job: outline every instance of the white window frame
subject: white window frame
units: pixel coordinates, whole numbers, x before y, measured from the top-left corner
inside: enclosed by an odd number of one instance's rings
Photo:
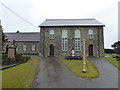
[[[62,46],[61,44],[62,48],[62,51],[68,51],[68,39],[67,38],[68,34],[67,30],[62,30]]]
[[[49,39],[54,39],[54,32],[55,34],[54,30],[50,30],[49,33]]]
[[[81,45],[80,42],[81,44],[80,39],[80,30],[76,29],[78,30],[75,30],[75,51],[81,51]]]
[[[26,51],[27,50],[27,46],[25,45],[23,45],[23,51]]]
[[[34,43],[32,46],[32,51],[35,51],[36,49],[36,47]]]
[[[89,39],[93,39],[94,38],[93,34],[93,30],[91,29],[88,30],[88,35]]]

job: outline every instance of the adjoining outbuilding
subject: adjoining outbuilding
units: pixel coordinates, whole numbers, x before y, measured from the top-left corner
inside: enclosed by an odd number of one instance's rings
[[[8,52],[8,46],[14,41],[16,48],[16,52],[22,53],[25,54],[38,55],[39,54],[40,42],[39,44],[40,40],[40,33],[38,32],[21,32],[17,31],[15,34],[15,32],[11,33],[13,32],[8,33],[10,32],[6,33],[5,34],[7,39],[8,39],[6,43],[5,42],[4,51]]]
[[[84,56],[89,57],[87,56],[103,57],[104,55],[104,44],[103,27],[106,25],[104,25],[95,19],[47,19],[39,26],[40,28],[40,54],[45,57],[50,56],[69,56],[71,55],[71,51],[74,50],[75,52],[75,56],[83,56],[83,39],[85,39],[85,45],[86,49],[85,51],[86,55]]]

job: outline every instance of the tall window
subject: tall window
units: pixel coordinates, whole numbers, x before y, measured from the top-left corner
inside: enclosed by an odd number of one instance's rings
[[[35,45],[32,45],[32,51],[35,51]]]
[[[54,39],[54,30],[50,30],[49,35],[49,39]]]
[[[67,30],[62,30],[62,51],[67,51],[68,49],[68,47],[67,36],[68,35]]]
[[[23,50],[26,51],[27,49],[26,50],[26,45],[23,45]]]
[[[88,32],[89,39],[90,39],[94,38],[93,34],[93,30],[91,29],[89,29]]]
[[[75,51],[80,51],[80,30],[75,30]]]

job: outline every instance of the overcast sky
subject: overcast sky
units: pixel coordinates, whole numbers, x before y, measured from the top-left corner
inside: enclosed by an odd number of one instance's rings
[[[0,16],[2,27],[3,25],[4,32],[15,32],[18,30],[21,32],[38,32],[40,31],[38,27],[45,19],[77,19],[90,18],[94,18],[96,19],[105,25],[104,30],[104,44],[105,48],[111,48],[111,46],[114,42],[118,41],[118,1],[120,0],[0,0],[0,2],[1,2],[15,13],[29,22],[33,24],[34,25],[27,23],[23,20],[18,17],[11,12],[0,4]]]

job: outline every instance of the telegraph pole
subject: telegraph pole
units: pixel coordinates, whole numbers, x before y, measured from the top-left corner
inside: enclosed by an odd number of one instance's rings
[[[85,39],[83,39],[83,65],[82,72],[85,73],[86,73],[86,67],[85,54]]]

